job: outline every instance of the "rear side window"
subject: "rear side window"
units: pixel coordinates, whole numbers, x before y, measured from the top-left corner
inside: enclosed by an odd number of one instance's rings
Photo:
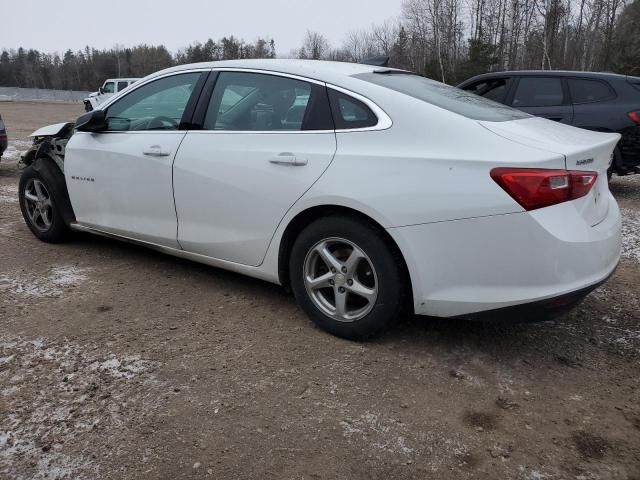
[[[564,104],[564,98],[562,86],[562,82],[560,78],[526,77],[522,77],[519,81],[516,92],[513,99],[512,106],[516,108],[527,107],[535,107],[556,106]]]
[[[362,102],[350,96],[329,88],[329,96],[331,107],[336,129],[341,130],[373,127],[378,124],[378,119],[368,106]]]
[[[614,97],[614,93],[609,85],[603,81],[586,79],[568,79],[568,83],[572,101],[575,104],[589,103],[602,101]]]
[[[118,88],[118,92],[122,91],[123,90],[128,86],[128,82],[124,81],[126,82],[118,82],[117,86]]]
[[[328,130],[333,129],[325,88],[320,86],[296,79],[280,76],[267,74],[232,72],[221,72],[219,76],[204,121],[204,130],[251,131],[257,132],[276,131]]]
[[[497,102],[503,103],[509,88],[512,82],[511,78],[493,78],[477,82],[465,88],[464,89],[472,93]]]
[[[494,121],[504,121],[528,118],[528,114],[466,91],[413,74],[396,73],[392,74],[380,73],[366,73],[355,75],[354,77],[385,87],[410,96],[422,101],[475,120]]]

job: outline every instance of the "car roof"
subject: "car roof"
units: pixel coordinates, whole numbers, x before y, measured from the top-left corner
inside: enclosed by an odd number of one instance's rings
[[[114,81],[136,81],[141,79],[139,78],[108,78],[110,79],[106,79],[105,82]]]
[[[317,60],[283,59],[245,59],[241,60],[235,60],[208,62],[182,65],[163,70],[152,75],[157,76],[169,73],[195,69],[218,68],[237,68],[269,71],[304,77],[330,83],[339,83],[343,79],[359,74],[372,72],[378,70],[397,70],[389,68],[362,64]]]

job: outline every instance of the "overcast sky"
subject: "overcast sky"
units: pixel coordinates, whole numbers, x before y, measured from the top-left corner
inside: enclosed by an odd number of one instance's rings
[[[323,33],[335,47],[339,45],[348,31],[367,27],[399,16],[402,0],[157,0],[106,0],[101,2],[86,0],[0,0],[0,50],[22,46],[47,52],[83,49],[86,45],[107,49],[117,44],[129,46],[145,43],[154,45],[163,44],[173,52],[195,41],[205,42],[207,38],[217,39],[231,34],[252,42],[259,36],[275,38],[278,55],[288,55],[291,49],[300,46],[307,29]]]

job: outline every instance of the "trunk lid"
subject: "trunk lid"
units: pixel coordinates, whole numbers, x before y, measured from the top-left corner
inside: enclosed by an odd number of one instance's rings
[[[589,171],[594,171],[598,173],[598,180],[587,195],[572,202],[584,218],[591,226],[595,226],[605,218],[608,212],[609,204],[609,192],[607,176],[607,172],[613,157],[613,151],[620,137],[620,134],[596,132],[577,128],[537,117],[504,122],[479,122],[486,128],[496,134],[518,143],[564,156],[566,170]]]

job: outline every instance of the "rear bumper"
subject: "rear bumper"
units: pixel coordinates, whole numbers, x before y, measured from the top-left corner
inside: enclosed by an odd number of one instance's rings
[[[584,300],[586,296],[606,282],[614,272],[611,272],[609,276],[603,280],[595,284],[573,292],[547,299],[529,303],[464,315],[456,317],[462,319],[476,321],[499,322],[540,322],[553,320],[567,313],[573,309]]]
[[[534,211],[388,229],[402,251],[409,269],[412,282],[415,313],[441,317],[456,317],[529,304],[538,307],[585,295],[612,274],[619,262],[621,243],[621,219],[619,209],[614,199],[610,195],[608,214],[602,222],[592,228],[583,220],[575,204],[570,202]]]

